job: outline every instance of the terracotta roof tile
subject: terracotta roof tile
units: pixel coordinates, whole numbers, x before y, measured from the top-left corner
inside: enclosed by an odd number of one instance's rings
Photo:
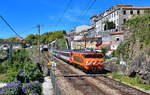
[[[107,43],[103,43],[99,46],[95,48],[97,49],[105,48],[111,45],[109,42]]]
[[[120,34],[122,34],[126,31],[120,31],[116,32],[112,32],[111,35]]]
[[[125,9],[150,9],[150,7],[122,7]]]

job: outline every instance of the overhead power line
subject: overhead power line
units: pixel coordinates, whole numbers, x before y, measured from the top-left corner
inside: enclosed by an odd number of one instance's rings
[[[85,13],[88,8],[89,4],[90,6],[91,0],[89,0],[86,6],[88,7],[85,7],[82,13],[78,16],[77,20],[81,20],[80,19]]]
[[[85,8],[86,9],[82,12],[84,13],[80,13],[82,14],[77,18],[77,21],[79,21],[78,24],[82,23],[81,22],[80,20],[84,18],[84,17],[89,11],[93,6],[95,4],[96,0],[94,0],[92,3],[91,0],[89,0],[87,6],[89,7]],[[77,25],[76,23],[75,27]],[[74,26],[74,25],[73,24],[73,26]]]
[[[93,6],[95,4],[96,0],[94,0],[85,12],[84,15],[80,18],[82,19],[88,12]]]
[[[0,17],[11,30],[19,37],[21,37],[13,28],[4,18],[5,17],[0,16]]]
[[[72,2],[72,0],[69,0],[69,1],[64,11],[60,17],[57,23],[56,24],[56,28],[58,26],[65,14],[69,8]]]

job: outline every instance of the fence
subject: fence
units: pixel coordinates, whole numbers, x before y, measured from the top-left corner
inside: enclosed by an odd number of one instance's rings
[[[56,80],[56,78],[53,72],[52,71],[51,69],[50,71],[50,75],[53,87],[54,91],[54,95],[61,95],[61,92]]]

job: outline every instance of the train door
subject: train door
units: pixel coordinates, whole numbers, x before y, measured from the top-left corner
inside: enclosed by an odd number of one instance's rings
[[[61,51],[59,51],[59,58],[61,58]]]
[[[71,65],[72,61],[72,52],[69,52],[69,62]]]

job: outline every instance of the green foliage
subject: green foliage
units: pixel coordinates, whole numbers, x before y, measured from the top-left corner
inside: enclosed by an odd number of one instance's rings
[[[24,49],[21,50],[18,50],[14,52],[12,56],[8,58],[8,60],[6,62],[5,66],[6,66],[4,70],[3,72],[3,74],[5,70],[5,72],[7,75],[6,81],[12,81],[17,79],[17,75],[20,80],[21,78],[21,82],[39,81],[42,81],[43,75],[42,77],[42,72],[40,70],[39,66],[36,64],[32,63],[31,59],[28,56],[28,54],[26,50]],[[22,74],[24,75],[21,75]]]
[[[113,51],[111,56],[113,57],[117,57],[118,56],[116,51]]]
[[[21,42],[21,41],[13,37],[5,40],[7,41],[5,42]]]
[[[20,95],[24,94],[22,93],[21,92],[22,87],[21,89],[22,83],[21,85],[20,81],[12,81],[14,82],[10,82],[6,84],[8,85],[2,88],[0,88],[0,94],[3,95]]]
[[[149,10],[144,10],[145,15],[146,14],[150,14],[150,10],[148,9]]]
[[[101,50],[105,57],[106,53],[106,50],[107,49],[103,48]]]
[[[3,74],[7,72],[7,65],[6,64],[8,63],[4,62],[2,63],[0,63],[0,74]]]
[[[40,42],[43,43],[49,42],[49,43],[57,39],[59,39],[63,38],[66,33],[66,31],[56,31],[54,32],[49,32],[45,33],[40,36]],[[34,45],[38,43],[38,35],[34,35],[32,34],[28,36],[25,38],[25,43],[34,44]]]
[[[25,64],[23,70],[23,76],[22,77],[24,78],[24,82],[38,81],[43,82],[43,76],[41,71],[40,73],[40,69],[37,64]]]
[[[12,38],[4,39],[0,39],[0,43],[1,41],[4,42],[20,42],[22,41],[17,39],[14,37],[10,37]]]
[[[6,62],[5,66],[6,66],[5,70],[2,72],[7,74],[5,81],[6,82],[13,82],[9,84],[8,83],[7,87],[2,88],[3,90],[0,89],[0,94],[9,95],[13,94],[14,95],[28,95],[32,93],[35,95],[41,95],[41,86],[39,82],[43,82],[43,74],[39,65],[34,63],[32,63],[31,59],[30,59],[26,50],[24,49],[20,50],[18,50],[14,51],[13,55],[11,57],[10,56]],[[13,83],[14,80],[19,80],[21,83],[21,85],[17,85],[16,83]],[[31,86],[28,87],[22,87],[22,84],[27,84]],[[24,90],[25,92],[21,91]],[[35,81],[37,82],[32,82]]]
[[[106,51],[107,53],[106,48],[102,48],[101,51],[102,51],[104,60],[109,59],[111,58],[108,56],[106,56]]]
[[[141,81],[142,81],[139,75],[137,75],[133,78],[123,75],[122,75],[118,73],[113,73],[111,74],[112,78],[117,79],[122,82],[125,82],[130,84],[134,86],[139,86],[137,87],[144,88],[146,90],[150,90],[150,85],[142,84]]]
[[[29,94],[36,95],[42,95],[40,94],[41,92],[41,86],[40,82],[36,81],[29,83],[24,85],[22,88],[25,95],[31,95]]]
[[[56,41],[56,45],[58,49],[64,50],[67,49],[66,43],[67,44],[66,40],[63,36],[61,39],[57,39]]]
[[[108,21],[105,23],[104,30],[109,30],[117,28],[116,27],[115,23],[111,21],[111,22]]]
[[[25,41],[25,43],[32,44],[37,44],[38,42],[38,35],[34,35],[32,34],[28,36],[24,39]]]
[[[4,40],[6,39],[1,39],[0,37],[0,42],[6,41]]]
[[[126,60],[124,61],[129,60],[130,60],[133,55],[131,54],[134,54],[133,49],[135,48],[132,48],[138,45],[139,46],[134,49],[136,49],[136,53],[141,51],[147,48],[149,48],[150,42],[150,31],[149,33],[150,29],[150,15],[145,14],[143,15],[135,15],[130,19],[127,21],[127,24],[130,30],[130,33],[132,33],[130,37],[128,37],[128,40],[118,46],[117,51],[118,55],[120,55],[120,52],[122,54],[124,59]]]

